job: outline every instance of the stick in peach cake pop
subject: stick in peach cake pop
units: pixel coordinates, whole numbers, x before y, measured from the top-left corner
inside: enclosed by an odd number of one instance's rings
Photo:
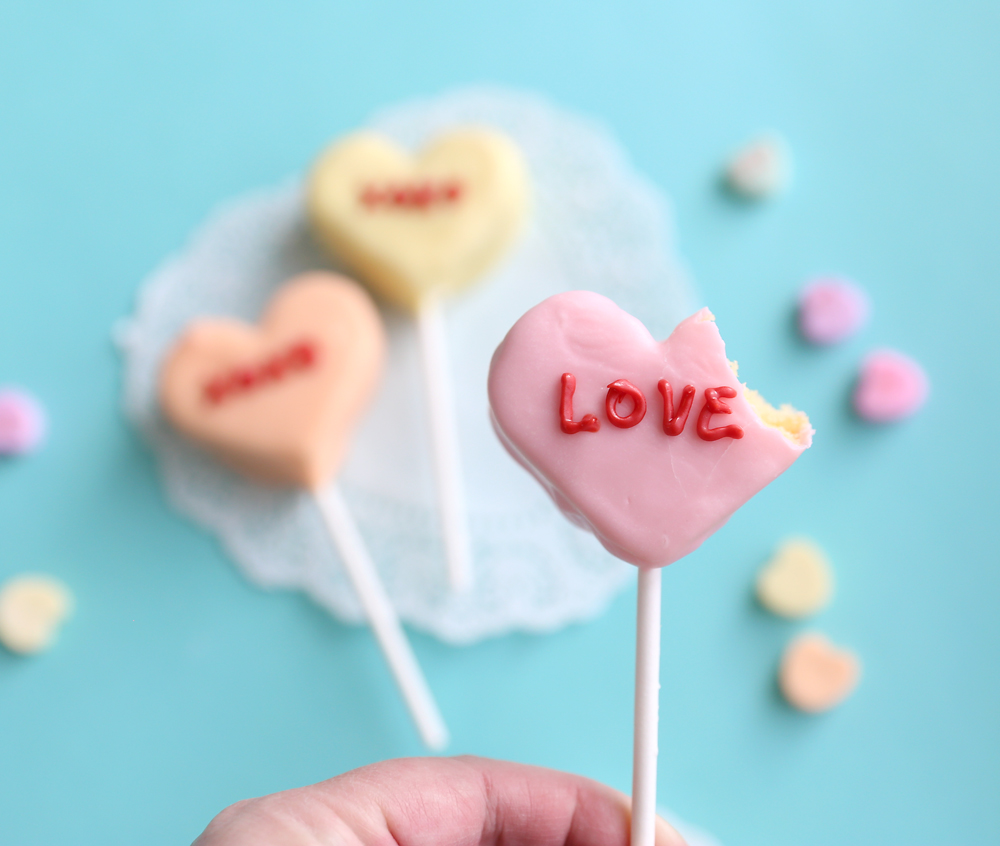
[[[806,415],[787,406],[776,409],[738,381],[711,313],[705,308],[681,323],[664,343],[655,341],[642,323],[602,296],[589,292],[568,292],[547,299],[520,318],[493,355],[489,378],[489,397],[494,427],[507,450],[543,485],[570,521],[593,532],[610,553],[639,567],[632,829],[632,846],[652,846],[654,838],[659,677],[661,568],[695,550],[753,495],[787,469],[810,443],[813,433]]]
[[[369,296],[355,283],[331,273],[313,271],[288,281],[273,299],[257,328],[232,319],[202,319],[191,323],[167,357],[160,376],[161,405],[173,425],[241,474],[266,483],[302,487],[312,492],[371,625],[425,743],[434,750],[447,744],[446,727],[360,534],[333,479],[344,457],[351,429],[364,410],[377,384],[384,358],[385,336],[378,312]]]
[[[378,133],[361,131],[327,148],[316,164],[309,183],[309,215],[319,239],[360,274],[383,299],[416,315],[442,530],[450,581],[455,590],[467,587],[471,579],[471,555],[441,302],[476,281],[503,255],[521,227],[527,203],[527,175],[521,155],[513,143],[498,132],[481,128],[466,128],[439,136],[415,158]]]

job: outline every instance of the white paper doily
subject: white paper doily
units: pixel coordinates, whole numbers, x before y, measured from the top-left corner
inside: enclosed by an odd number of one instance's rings
[[[558,291],[580,288],[602,292],[642,319],[656,335],[665,336],[692,308],[688,284],[673,252],[672,228],[665,198],[630,167],[617,143],[601,128],[530,95],[495,89],[466,89],[436,98],[409,103],[379,112],[370,124],[414,149],[435,133],[456,125],[485,122],[507,132],[523,150],[532,175],[533,217],[519,244],[491,276],[445,308],[475,562],[473,590],[461,595],[449,594],[438,526],[413,323],[406,315],[385,310],[391,346],[386,378],[357,435],[339,481],[401,617],[413,626],[458,644],[514,630],[547,631],[597,614],[634,570],[609,556],[593,537],[569,525],[539,486],[502,449],[488,423],[486,381],[490,356],[512,323],[533,304]],[[169,499],[179,510],[216,533],[244,574],[260,586],[301,589],[343,621],[362,622],[362,613],[309,495],[253,485],[223,468],[172,431],[159,414],[155,385],[162,357],[185,324],[196,315],[227,314],[254,321],[278,285],[296,272],[332,265],[313,243],[304,218],[301,179],[241,198],[217,211],[178,256],[169,259],[144,282],[133,317],[123,322],[116,334],[125,358],[125,409],[148,439],[158,457]]]

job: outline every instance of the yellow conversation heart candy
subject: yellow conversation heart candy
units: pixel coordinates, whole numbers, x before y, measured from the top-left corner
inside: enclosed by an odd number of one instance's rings
[[[60,581],[48,576],[37,574],[25,574],[10,579],[0,587],[0,642],[11,651],[23,654],[33,654],[48,648],[54,640],[60,626],[71,610],[72,599],[68,589]]]
[[[807,539],[794,539],[784,542],[759,574],[756,585],[757,598],[765,608],[777,615],[790,618],[803,618],[819,611],[829,602],[833,589],[832,571],[824,553],[817,545]]]

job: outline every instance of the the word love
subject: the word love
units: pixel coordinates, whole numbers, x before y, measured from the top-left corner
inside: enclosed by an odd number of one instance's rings
[[[608,384],[605,405],[606,417],[611,424],[622,429],[632,428],[643,420],[647,411],[647,401],[644,393],[627,379],[620,379]],[[740,439],[744,434],[742,427],[734,424],[711,427],[713,415],[733,413],[724,400],[736,397],[736,390],[728,385],[704,389],[704,402],[697,417],[695,426],[697,434],[704,441],[714,441],[723,438]],[[676,408],[672,386],[667,380],[661,379],[656,386],[663,402],[662,429],[667,436],[678,436],[683,432],[694,403],[696,390],[692,384],[685,385]],[[580,420],[574,420],[573,401],[577,380],[572,373],[563,373],[561,379],[561,392],[558,411],[561,430],[567,434],[599,431],[601,423],[594,414],[584,414]]]
[[[308,370],[315,364],[317,357],[316,347],[310,341],[298,341],[254,366],[236,367],[211,379],[204,385],[203,392],[204,398],[209,404],[216,405],[232,397],[281,380],[290,373]]]
[[[462,198],[463,186],[457,179],[434,181],[429,180],[412,183],[367,184],[362,190],[359,196],[359,201],[369,209],[375,209],[381,207],[393,207],[409,209],[425,209],[433,205],[449,205],[457,203]]]

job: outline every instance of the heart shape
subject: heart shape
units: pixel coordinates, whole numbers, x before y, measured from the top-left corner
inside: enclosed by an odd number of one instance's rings
[[[13,388],[0,389],[0,455],[17,455],[29,452],[37,448],[44,438],[46,427],[46,417],[41,405],[30,395],[23,391]]]
[[[775,614],[793,619],[806,617],[820,610],[829,602],[833,588],[832,572],[828,561],[822,550],[812,542],[804,539],[793,539],[783,543],[758,576],[756,586],[757,596],[763,606]]]
[[[732,157],[726,168],[726,179],[731,190],[748,199],[760,200],[781,192],[786,188],[790,175],[790,154],[786,143],[778,135],[765,135],[747,144]]]
[[[320,240],[353,268],[386,300],[415,312],[427,298],[453,293],[476,280],[498,259],[518,233],[525,213],[528,193],[526,169],[518,149],[504,135],[482,128],[467,128],[440,135],[416,157],[376,132],[355,133],[326,150],[315,165],[308,185],[308,206],[311,223]]]
[[[662,567],[693,551],[728,520],[739,506],[781,473],[810,445],[812,432],[807,416],[786,406],[778,411],[738,382],[711,314],[706,308],[682,322],[665,342],[657,343],[642,324],[605,297],[589,292],[568,292],[547,299],[520,318],[493,355],[489,378],[489,397],[495,427],[506,448],[540,481],[570,520],[592,531],[613,555],[642,567]]]
[[[71,611],[72,601],[69,591],[60,581],[47,576],[26,574],[9,579],[0,589],[0,642],[11,651],[21,654],[32,654],[42,651],[51,645],[57,634],[59,627]]]
[[[929,382],[921,366],[910,357],[891,349],[882,349],[870,353],[863,362],[853,398],[855,410],[864,420],[881,423],[898,421],[915,413],[925,402],[929,393]]]
[[[385,354],[385,337],[380,317],[370,297],[354,282],[328,272],[305,273],[286,283],[270,303],[257,328],[232,319],[201,319],[191,323],[168,355],[161,373],[160,394],[163,410],[177,429],[208,448],[231,467],[259,481],[319,488],[334,475],[343,459],[350,432],[376,387]]]
[[[870,304],[866,293],[854,283],[846,279],[831,277],[815,279],[802,290],[799,302],[799,328],[804,338],[810,342],[819,345],[833,344],[849,337],[861,328],[867,320],[870,312]]]
[[[779,674],[779,685],[787,701],[796,708],[811,713],[818,713],[831,709],[849,696],[856,686],[860,677],[860,662],[852,652],[839,649],[820,635],[813,633],[799,636],[789,644],[782,658]]]

